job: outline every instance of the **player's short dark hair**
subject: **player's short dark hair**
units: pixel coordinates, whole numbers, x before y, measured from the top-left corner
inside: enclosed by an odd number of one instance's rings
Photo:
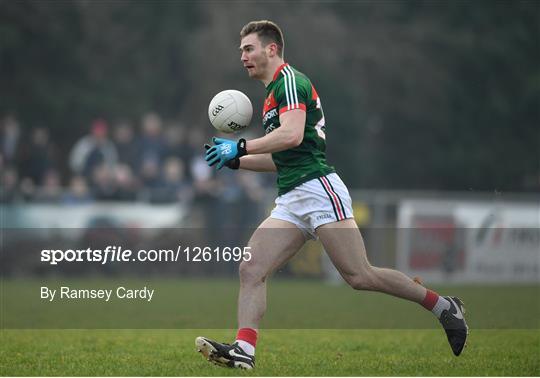
[[[261,41],[264,47],[270,43],[276,43],[277,47],[277,53],[279,57],[283,57],[284,43],[283,33],[282,32],[278,25],[271,21],[267,20],[260,20],[258,21],[252,21],[247,24],[241,29],[240,33],[240,37],[243,38],[249,34],[256,33],[258,37]]]

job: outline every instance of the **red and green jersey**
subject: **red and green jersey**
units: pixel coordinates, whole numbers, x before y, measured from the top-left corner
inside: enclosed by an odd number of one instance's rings
[[[306,111],[306,121],[303,140],[301,144],[294,148],[272,154],[272,158],[277,168],[278,195],[281,195],[310,180],[336,171],[326,163],[325,121],[320,99],[309,78],[286,63],[278,68],[271,83],[266,87],[266,97],[263,109],[263,125],[266,135],[280,126],[279,115],[289,110],[300,109]]]

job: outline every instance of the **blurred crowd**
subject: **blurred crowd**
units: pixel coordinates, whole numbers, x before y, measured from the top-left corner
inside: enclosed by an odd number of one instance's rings
[[[198,201],[206,204],[215,201],[218,205],[257,203],[261,201],[266,183],[261,180],[272,179],[240,170],[233,172],[225,168],[218,174],[204,162],[203,145],[208,139],[212,130],[194,127],[188,128],[179,123],[170,123],[165,125],[158,113],[147,113],[138,122],[120,121],[110,125],[105,119],[95,119],[87,129],[87,133],[74,142],[73,146],[58,146],[47,127],[22,128],[16,117],[8,115],[1,119],[0,149],[1,203],[44,203],[85,204],[97,201],[135,201],[151,203],[181,203],[188,205]]]

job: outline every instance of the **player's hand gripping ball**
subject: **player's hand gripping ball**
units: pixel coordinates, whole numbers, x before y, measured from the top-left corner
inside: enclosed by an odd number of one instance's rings
[[[237,90],[224,90],[214,96],[209,105],[208,112],[209,119],[212,125],[218,130],[225,133],[232,133],[247,128],[252,118],[253,110],[251,102],[245,94]]]

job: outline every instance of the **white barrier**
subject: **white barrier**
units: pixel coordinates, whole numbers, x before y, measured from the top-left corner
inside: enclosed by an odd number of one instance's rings
[[[540,282],[540,205],[536,203],[495,203],[475,201],[448,201],[406,200],[399,203],[398,224],[397,268],[412,276],[419,276],[432,283],[443,282],[486,282],[499,283],[522,282]]]
[[[180,226],[186,214],[185,206],[178,204],[155,204],[116,202],[99,202],[99,203],[75,205],[42,204],[18,205],[6,205],[0,206],[2,228],[50,228],[65,229],[95,227],[126,227],[149,228],[172,227]]]

